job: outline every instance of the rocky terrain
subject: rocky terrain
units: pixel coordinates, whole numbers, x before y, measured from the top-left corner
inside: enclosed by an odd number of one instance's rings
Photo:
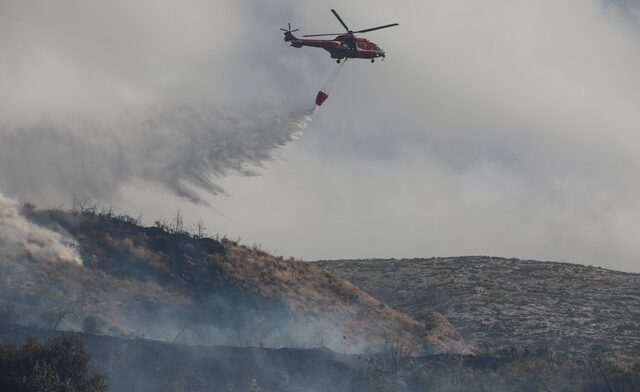
[[[487,257],[454,257],[446,258],[395,260],[356,260],[322,261],[318,263],[334,274],[354,283],[378,299],[418,319],[438,311],[454,324],[466,341],[485,352],[507,349],[535,351],[550,345],[562,353],[584,353],[591,346],[600,345],[615,353],[637,356],[640,352],[640,274],[624,273],[595,267],[561,263]]]

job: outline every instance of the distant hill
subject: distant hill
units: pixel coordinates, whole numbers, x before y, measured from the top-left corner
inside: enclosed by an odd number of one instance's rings
[[[494,351],[502,349],[537,350],[550,345],[563,352],[584,352],[592,345],[601,345],[618,354],[637,355],[640,351],[640,274],[626,273],[581,265],[488,257],[453,257],[442,258],[399,260],[356,260],[322,261],[317,264],[338,276],[353,282],[378,299],[419,320],[434,311],[441,312],[460,332],[465,340],[482,351]]]
[[[164,341],[206,345],[285,347],[328,347],[338,352],[359,352],[378,349],[392,341],[400,341],[414,349],[416,354],[431,352],[467,352],[472,351],[460,338],[456,330],[443,317],[435,315],[429,326],[383,304],[347,281],[335,277],[316,265],[273,256],[254,247],[247,247],[226,239],[197,238],[184,232],[169,232],[166,228],[138,226],[132,219],[113,216],[109,213],[44,211],[28,206],[21,212],[30,221],[72,237],[76,243],[83,264],[49,261],[42,257],[0,257],[0,322],[67,330],[80,330],[117,336],[146,337]]]

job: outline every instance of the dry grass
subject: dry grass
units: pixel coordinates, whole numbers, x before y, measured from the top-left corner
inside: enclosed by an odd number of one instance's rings
[[[416,353],[435,352],[471,352],[470,348],[464,344],[453,326],[442,316],[433,320],[430,331],[425,330],[424,325],[405,314],[387,306],[346,280],[335,277],[324,269],[315,264],[275,257],[265,252],[229,241],[222,241],[227,253],[219,261],[227,273],[234,277],[244,288],[265,296],[276,298],[284,302],[298,313],[304,321],[318,323],[329,332],[328,336],[337,336],[339,341],[334,341],[332,345],[344,348],[346,343],[351,351],[362,351],[372,348],[381,348],[390,337],[403,340],[413,347],[417,347]]]

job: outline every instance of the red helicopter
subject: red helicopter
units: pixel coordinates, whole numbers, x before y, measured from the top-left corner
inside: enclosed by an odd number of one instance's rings
[[[346,33],[304,35],[303,37],[336,36],[333,40],[322,40],[300,39],[292,34],[300,29],[291,30],[291,24],[288,25],[288,29],[281,28],[284,33],[284,40],[291,43],[291,46],[298,48],[305,46],[322,48],[329,52],[332,58],[337,59],[336,62],[339,63],[344,59],[357,58],[366,59],[370,59],[372,63],[379,57],[385,58],[385,51],[374,43],[366,39],[355,37],[354,34],[363,33],[400,25],[396,23],[356,31],[352,31],[344,22],[335,10],[331,8],[331,11],[346,30]]]

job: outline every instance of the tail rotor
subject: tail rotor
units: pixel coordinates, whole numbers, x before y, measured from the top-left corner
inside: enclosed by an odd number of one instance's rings
[[[291,23],[288,23],[288,29],[282,28],[280,28],[280,30],[286,33],[291,33],[299,31],[299,28],[297,28],[293,30],[291,28]]]
[[[292,34],[300,30],[297,28],[293,30],[292,31],[291,24],[292,23],[288,23],[288,28],[280,28],[280,30],[284,32],[284,39],[286,42],[297,41],[297,37]]]

